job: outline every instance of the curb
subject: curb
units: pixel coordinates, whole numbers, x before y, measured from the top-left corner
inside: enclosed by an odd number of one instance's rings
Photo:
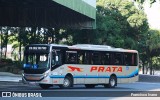
[[[8,72],[0,72],[0,76],[4,76],[17,77],[21,77],[21,75],[17,74],[10,73]]]
[[[160,83],[160,76],[146,75],[139,75],[139,82],[155,82]]]

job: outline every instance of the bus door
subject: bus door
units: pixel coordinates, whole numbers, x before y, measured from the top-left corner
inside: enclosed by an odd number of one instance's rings
[[[52,52],[52,53],[51,66],[52,64],[51,69],[52,70],[53,70],[61,66],[62,64],[62,59],[61,52],[62,51],[58,50],[53,49]]]
[[[88,52],[87,51],[86,57],[87,59],[85,60],[89,60],[90,66],[89,64],[90,68],[89,66],[87,71],[89,72],[85,73],[88,75],[86,77],[88,78],[85,78],[85,83],[92,83],[90,84],[94,83],[98,83],[99,78],[99,74],[100,75],[102,74],[100,73],[96,70],[90,70],[94,67],[97,67],[98,68],[100,64],[100,53],[92,51]]]
[[[65,55],[66,59],[65,63],[66,63],[69,70],[68,72],[72,74],[75,79],[75,82],[78,84],[82,84],[83,83],[84,85],[84,64],[83,66],[81,62],[80,64],[79,57],[77,56],[80,56],[76,53],[78,52],[74,50],[68,50],[70,51],[66,51],[66,57]]]

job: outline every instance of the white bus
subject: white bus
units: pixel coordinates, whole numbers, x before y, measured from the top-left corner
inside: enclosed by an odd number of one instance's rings
[[[116,84],[119,83],[128,83],[138,81],[138,69],[139,59],[138,52],[135,50],[130,50],[119,48],[114,48],[110,46],[101,45],[79,44],[71,46],[64,45],[50,44],[32,44],[25,47],[24,56],[24,62],[23,69],[24,71],[22,75],[22,81],[25,83],[29,83],[33,82],[39,85],[42,89],[47,89],[54,85],[58,85],[61,88],[69,88],[76,84],[84,84],[86,88],[93,88],[97,85],[103,85],[104,87],[108,87],[113,88],[118,85]]]

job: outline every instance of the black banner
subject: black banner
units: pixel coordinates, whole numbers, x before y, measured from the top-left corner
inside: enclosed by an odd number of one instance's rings
[[[44,90],[46,91],[0,91],[0,97],[160,97],[160,91],[52,91],[48,90],[50,91]]]

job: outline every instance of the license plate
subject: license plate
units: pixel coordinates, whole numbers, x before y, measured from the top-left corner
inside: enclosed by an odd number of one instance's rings
[[[29,84],[34,85],[36,85],[36,82],[29,82]]]

